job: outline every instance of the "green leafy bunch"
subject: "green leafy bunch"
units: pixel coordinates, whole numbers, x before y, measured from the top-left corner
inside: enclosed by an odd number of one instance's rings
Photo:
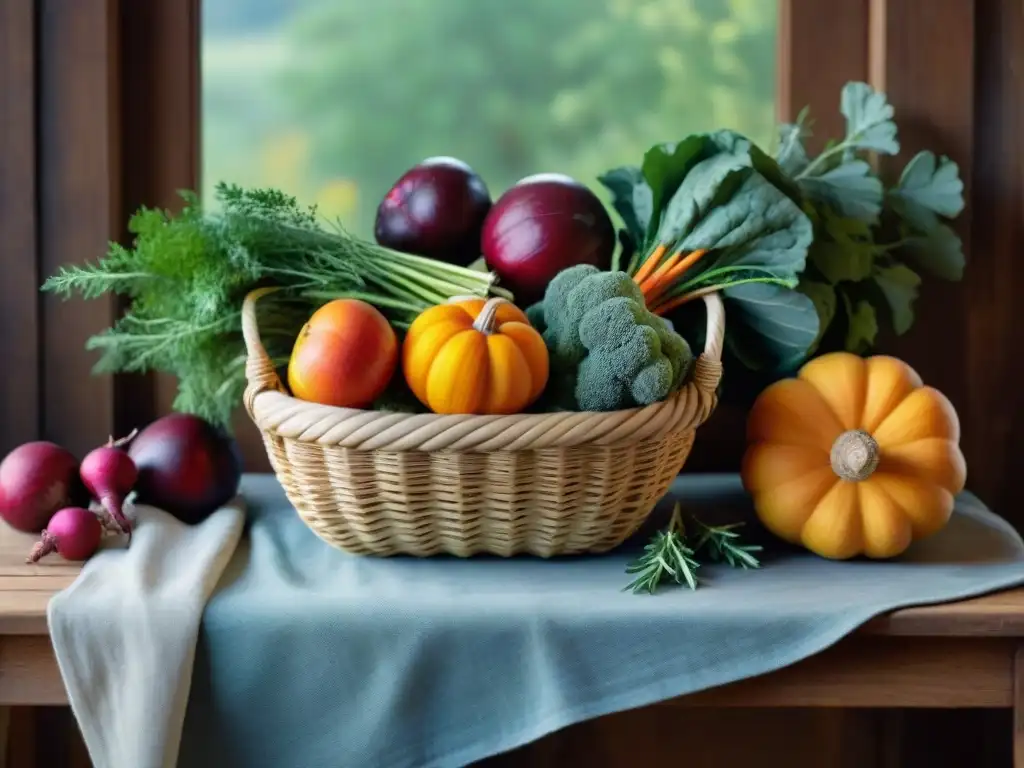
[[[672,264],[678,257],[683,265],[697,256],[699,260],[654,295],[648,306],[658,314],[711,292],[719,292],[727,302],[729,320],[725,342],[734,355],[751,369],[785,367],[803,356],[818,334],[818,315],[812,302],[796,290],[813,240],[813,224],[801,206],[802,199],[796,185],[781,171],[776,162],[748,139],[731,130],[691,135],[678,142],[657,144],[646,152],[641,166],[615,168],[598,179],[612,194],[612,203],[626,226],[621,236],[629,245],[631,257],[625,270],[639,279],[647,272],[673,274]],[[680,328],[693,341],[696,335]]]
[[[87,347],[100,353],[94,372],[103,373],[161,371],[177,377],[178,387],[174,410],[193,413],[228,429],[245,387],[246,350],[241,329],[241,306],[247,293],[268,285],[279,289],[259,301],[259,331],[266,350],[277,366],[285,365],[299,330],[315,309],[331,299],[344,297],[364,300],[382,310],[397,329],[407,325],[421,310],[457,295],[485,296],[497,290],[494,275],[394,251],[352,236],[339,227],[325,229],[315,208],[301,206],[294,198],[275,189],[245,189],[224,183],[217,185],[213,210],[205,210],[193,192],[182,193],[184,208],[176,215],[160,209],[142,208],[130,218],[131,247],[112,242],[106,255],[94,263],[65,266],[45,282],[42,289],[67,297],[76,293],[89,300],[113,294],[127,299],[128,309],[114,325],[89,339]]]
[[[886,317],[897,335],[907,332],[914,322],[913,306],[922,280],[917,270],[939,279],[953,281],[962,280],[965,264],[961,241],[948,223],[964,209],[963,185],[956,162],[926,150],[918,152],[903,169],[896,183],[888,187],[869,161],[871,155],[896,156],[900,150],[893,108],[884,94],[859,81],[844,86],[839,106],[847,124],[844,138],[829,141],[817,156],[809,156],[805,142],[812,132],[808,109],[802,110],[795,123],[781,125],[775,158],[781,169],[795,181],[805,199],[804,209],[815,223],[815,237],[799,289],[814,301],[821,319],[822,336],[828,330],[835,346],[862,354],[873,346],[880,328],[879,316]]]
[[[713,290],[721,293],[730,311],[725,346],[750,371],[790,371],[824,346],[864,353],[875,343],[882,315],[900,335],[913,324],[913,306],[921,280],[916,268],[945,280],[960,280],[965,265],[960,241],[947,222],[963,211],[963,187],[955,162],[924,150],[910,160],[896,184],[887,188],[869,160],[874,155],[896,155],[899,150],[894,111],[885,96],[864,83],[852,82],[843,87],[839,108],[846,119],[846,136],[829,142],[815,158],[809,155],[805,144],[812,128],[805,109],[794,124],[781,125],[776,153],[770,155],[741,134],[726,130],[689,136],[677,142],[658,144],[648,150],[641,165],[616,168],[600,176],[625,227],[620,234],[629,263],[626,270],[648,284],[660,273],[674,274],[681,256],[700,259],[675,282],[655,287],[652,311],[661,314]]]

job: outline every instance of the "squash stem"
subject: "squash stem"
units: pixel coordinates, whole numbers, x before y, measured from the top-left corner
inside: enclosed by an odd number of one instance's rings
[[[834,442],[830,455],[831,466],[836,475],[847,482],[860,482],[869,478],[878,467],[880,458],[878,442],[865,430],[856,429],[843,432]]]
[[[508,302],[500,297],[495,297],[487,300],[473,324],[474,329],[486,335],[491,335],[496,331],[497,321],[497,312],[500,305]]]

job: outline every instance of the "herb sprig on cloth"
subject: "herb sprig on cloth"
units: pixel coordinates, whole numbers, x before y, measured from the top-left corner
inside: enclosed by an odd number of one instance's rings
[[[97,373],[163,371],[179,377],[174,410],[194,413],[226,428],[243,392],[245,351],[241,333],[240,312],[243,297],[252,289],[269,283],[283,288],[260,302],[260,333],[271,358],[284,364],[297,334],[312,311],[326,301],[341,296],[362,299],[380,308],[396,326],[406,325],[422,310],[456,295],[484,296],[498,292],[491,274],[393,251],[350,235],[341,228],[325,229],[315,209],[302,207],[293,198],[275,190],[249,190],[221,183],[216,189],[216,210],[205,210],[193,193],[182,193],[186,205],[179,215],[144,207],[133,216],[128,227],[135,238],[131,248],[112,243],[106,256],[95,263],[65,267],[45,282],[43,290],[69,296],[75,292],[89,299],[115,293],[131,300],[130,308],[112,327],[90,339],[87,346],[100,352]]]
[[[625,588],[637,593],[646,592],[652,594],[664,583],[669,582],[687,586],[692,590],[698,589],[700,582],[697,572],[701,565],[701,557],[712,563],[720,563],[736,568],[751,569],[760,568],[760,563],[754,553],[761,551],[762,546],[741,544],[737,530],[742,524],[709,526],[694,518],[690,521],[697,534],[692,539],[683,520],[681,505],[676,502],[668,527],[657,533],[649,544],[645,546],[643,555],[627,566],[626,572],[636,578]]]

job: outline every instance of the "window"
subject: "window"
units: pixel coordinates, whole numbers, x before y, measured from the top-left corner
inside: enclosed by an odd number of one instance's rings
[[[391,184],[408,168],[431,155],[453,155],[469,163],[485,178],[494,198],[521,177],[542,171],[567,173],[598,191],[597,174],[617,165],[638,163],[648,146],[702,130],[731,126],[766,146],[774,139],[777,3],[758,0],[361,0],[202,0],[202,185],[207,194],[217,180],[278,187],[338,218],[355,233],[371,236],[376,206]]]

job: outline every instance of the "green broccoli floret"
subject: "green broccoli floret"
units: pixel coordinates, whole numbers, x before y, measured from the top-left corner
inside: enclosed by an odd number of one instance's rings
[[[603,272],[586,264],[562,271],[550,284],[544,300],[544,335],[551,357],[552,371],[560,374],[556,380],[572,386],[577,409],[583,410],[610,410],[648,404],[664,399],[681,385],[692,363],[692,354],[686,341],[672,330],[666,322],[645,309],[641,290],[627,274],[620,272]]]
[[[543,334],[546,328],[546,324],[544,318],[544,306],[543,302],[538,302],[526,308],[525,313],[530,324],[539,332]]]
[[[579,365],[587,353],[580,343],[579,328],[585,314],[609,299],[619,297],[628,297],[643,304],[643,295],[636,283],[625,273],[601,271],[590,265],[578,265],[563,271],[550,283],[544,299],[545,339],[550,349],[555,350],[558,361],[566,367]]]
[[[569,296],[587,279],[597,275],[601,271],[591,265],[584,264],[568,268],[559,273],[548,285],[544,299],[544,339],[552,355],[554,366],[568,369],[577,366],[586,354],[580,345],[577,330],[580,317],[571,315],[569,308]]]
[[[674,373],[670,391],[675,391],[679,388],[689,375],[694,359],[692,351],[686,340],[672,329],[668,322],[656,315],[650,313],[661,342],[662,352],[672,361],[679,361],[678,367],[674,365]]]
[[[692,360],[689,347],[684,339],[670,330],[665,322],[651,313],[632,298],[619,297],[607,300],[587,313],[579,326],[580,339],[588,354],[579,367],[575,392],[579,407],[584,410],[607,410],[635,405],[645,405],[665,399],[681,382]]]

